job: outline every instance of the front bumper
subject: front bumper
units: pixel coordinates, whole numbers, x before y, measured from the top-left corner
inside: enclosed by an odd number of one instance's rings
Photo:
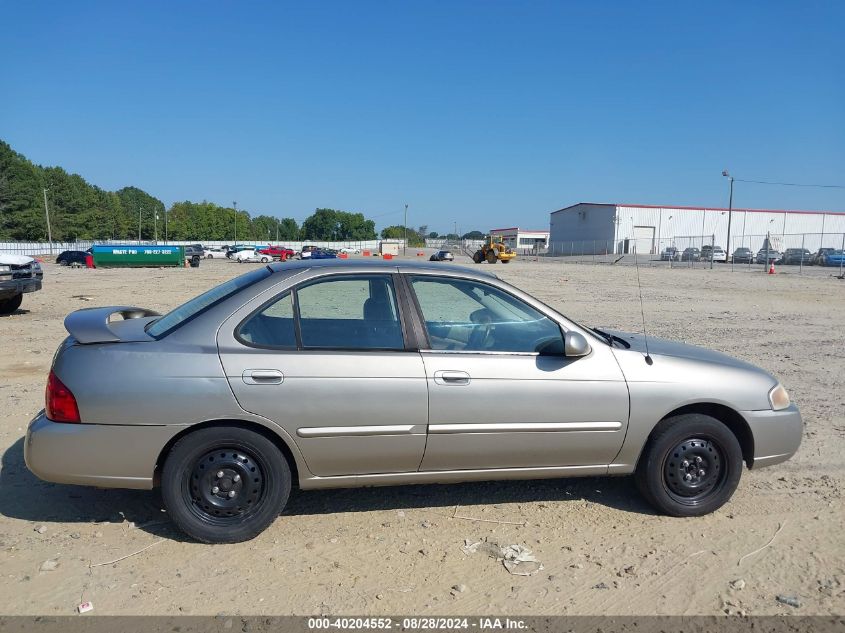
[[[754,441],[754,456],[751,468],[759,468],[776,464],[786,461],[796,453],[801,443],[803,432],[803,423],[798,407],[793,404],[787,408],[779,411],[768,410],[756,411],[745,411],[741,413],[746,420],[752,433]]]
[[[43,409],[28,425],[24,447],[25,462],[30,471],[42,480],[59,483],[115,488],[152,489],[156,462],[164,447],[184,426],[108,425],[57,423],[47,419]]]
[[[36,292],[42,288],[42,281],[40,278],[32,277],[31,278],[9,279],[0,278],[0,297],[14,296],[18,294]]]

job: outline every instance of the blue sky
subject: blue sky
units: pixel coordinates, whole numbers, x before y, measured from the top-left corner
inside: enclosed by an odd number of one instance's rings
[[[444,232],[518,225],[528,228],[548,227],[548,211],[580,201],[726,206],[728,186],[720,171],[727,168],[738,178],[845,185],[845,2],[361,2],[4,2],[0,7],[0,137],[37,163],[62,166],[109,190],[135,184],[166,201],[206,200],[301,220],[318,206],[363,212],[380,226],[401,222],[404,203],[410,204],[409,223]],[[788,188],[736,183],[736,206],[845,210],[845,189]]]

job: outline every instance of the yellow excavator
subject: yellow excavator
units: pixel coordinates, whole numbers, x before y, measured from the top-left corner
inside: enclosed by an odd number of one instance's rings
[[[505,246],[502,236],[496,236],[490,235],[487,242],[477,251],[473,254],[473,261],[478,264],[486,261],[491,264],[495,264],[498,260],[505,264],[517,256],[517,252]]]

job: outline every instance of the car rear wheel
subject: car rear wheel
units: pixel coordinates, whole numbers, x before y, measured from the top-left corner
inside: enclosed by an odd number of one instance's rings
[[[0,314],[10,314],[14,312],[19,308],[22,303],[22,294],[18,294],[14,296],[6,299],[0,300]]]
[[[741,476],[743,463],[741,447],[736,437],[725,425],[715,418],[701,414],[685,414],[662,420],[652,433],[640,458],[635,475],[637,486],[642,494],[651,505],[664,514],[681,517],[700,516],[714,511],[726,503],[735,491]]]
[[[285,457],[269,439],[258,433],[237,427],[211,427],[190,433],[176,442],[167,456],[162,473],[162,496],[166,510],[176,525],[190,537],[205,543],[234,543],[252,539],[268,527],[282,511],[289,497],[291,486],[291,471]]]

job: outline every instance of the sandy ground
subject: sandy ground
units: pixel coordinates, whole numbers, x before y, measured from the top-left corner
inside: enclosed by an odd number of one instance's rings
[[[217,260],[195,269],[71,270],[47,264],[43,291],[25,297],[22,311],[0,319],[0,451],[0,590],[3,614],[71,614],[82,600],[92,600],[96,614],[391,614],[414,613],[441,614],[840,614],[845,612],[845,554],[842,447],[845,434],[845,282],[826,275],[763,274],[726,270],[644,268],[640,271],[650,333],[711,347],[756,363],[779,376],[802,411],[806,426],[803,446],[791,462],[755,472],[746,471],[733,500],[716,514],[692,520],[656,516],[637,494],[630,478],[491,483],[294,493],[284,514],[259,538],[241,545],[209,546],[188,542],[166,521],[157,492],[100,490],[39,482],[23,465],[22,439],[27,421],[43,406],[43,391],[53,352],[65,335],[61,319],[75,308],[125,303],[166,310],[247,267]],[[495,271],[580,322],[632,330],[641,328],[634,267],[516,261]],[[464,539],[523,545],[533,550],[545,569],[531,577],[515,576],[483,553],[463,554]],[[519,523],[525,526],[452,518],[456,507],[460,516]],[[798,608],[778,603],[776,595],[796,596]],[[149,547],[153,547],[114,564],[93,566]],[[45,561],[55,561],[56,569],[41,571]],[[743,556],[771,542],[770,546],[740,561]]]

